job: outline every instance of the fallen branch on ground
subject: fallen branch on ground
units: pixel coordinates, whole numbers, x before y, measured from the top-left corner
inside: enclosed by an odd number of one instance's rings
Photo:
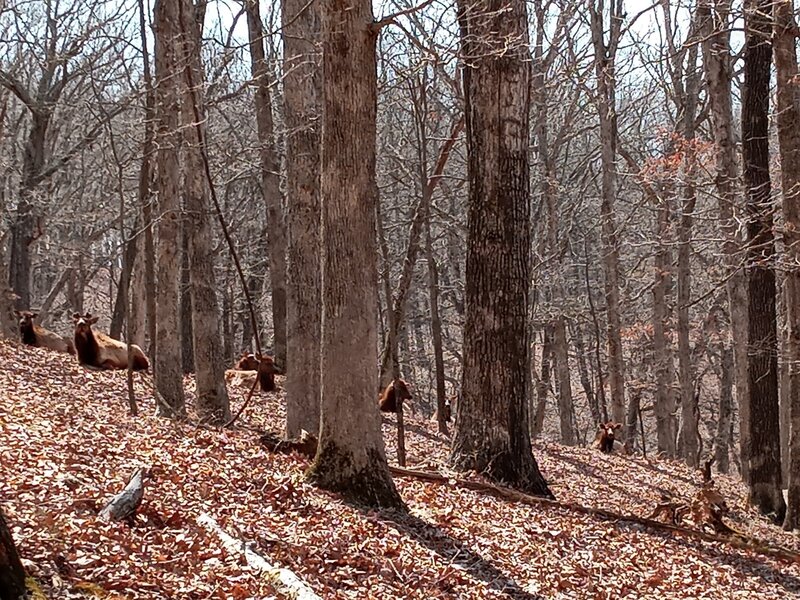
[[[413,470],[390,465],[390,471],[396,475],[416,478],[446,484],[454,485],[467,489],[491,493],[502,498],[536,506],[541,505],[551,506],[609,520],[635,523],[651,529],[669,532],[706,541],[727,544],[736,548],[753,551],[760,554],[794,562],[800,563],[800,554],[789,549],[772,546],[761,541],[740,535],[733,537],[723,536],[687,528],[633,515],[625,515],[604,509],[587,507],[572,503],[566,503],[526,494],[513,489],[486,482],[465,480],[434,473]]]
[[[206,513],[201,513],[196,520],[199,524],[219,537],[224,547],[231,553],[238,552],[242,553],[245,557],[248,565],[263,572],[277,590],[291,598],[298,600],[321,600],[296,574],[287,569],[274,566],[245,542],[232,537],[217,524],[213,517]]]
[[[146,470],[142,468],[138,468],[134,473],[122,492],[113,497],[100,512],[99,516],[107,520],[109,519],[113,521],[126,520],[129,525],[133,525],[134,519],[137,511],[143,499],[144,487],[144,479],[146,475]]]

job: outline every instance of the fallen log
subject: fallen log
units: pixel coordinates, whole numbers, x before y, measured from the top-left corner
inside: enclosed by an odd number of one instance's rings
[[[428,472],[412,470],[400,467],[390,466],[390,472],[396,475],[416,478],[439,483],[454,485],[467,489],[491,493],[502,498],[536,506],[543,505],[555,507],[609,520],[635,523],[654,530],[665,531],[688,537],[698,538],[705,541],[721,543],[740,549],[749,550],[767,556],[800,563],[800,554],[787,548],[773,546],[762,541],[739,534],[731,537],[714,534],[703,531],[665,523],[648,518],[622,514],[604,509],[588,507],[572,503],[566,503],[523,493],[513,489],[486,482],[470,481]]]
[[[239,540],[231,536],[217,524],[213,517],[206,513],[201,513],[197,519],[198,524],[215,534],[221,541],[223,546],[231,553],[239,552],[243,554],[248,565],[262,572],[279,591],[292,599],[301,600],[322,600],[296,574],[287,569],[274,566],[243,540]]]
[[[126,520],[131,526],[137,511],[142,501],[144,492],[144,480],[146,476],[146,470],[143,468],[139,468],[134,473],[123,491],[112,498],[101,511],[99,515],[102,519],[115,521]]]

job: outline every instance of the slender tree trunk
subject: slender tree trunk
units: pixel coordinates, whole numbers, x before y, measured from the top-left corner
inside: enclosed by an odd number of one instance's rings
[[[723,252],[728,277],[726,285],[729,306],[731,339],[734,356],[734,386],[739,409],[740,449],[742,479],[749,481],[750,416],[747,367],[748,323],[746,290],[747,286],[747,273],[741,266],[741,246],[738,234],[740,211],[736,208],[741,205],[737,198],[738,174],[736,141],[733,128],[733,114],[731,96],[732,71],[730,49],[730,1],[718,0],[714,3],[713,18],[710,0],[700,0],[698,5],[700,37],[703,41],[703,58],[713,125],[714,140],[717,147],[717,155],[715,186],[717,191],[720,223],[723,235]]]
[[[139,31],[142,50],[143,74],[145,85],[145,129],[138,185],[138,203],[144,236],[137,231],[136,243],[138,246],[137,251],[142,257],[133,270],[133,296],[131,306],[131,342],[145,349],[146,327],[150,326],[150,359],[154,363],[155,333],[155,256],[152,232],[153,173],[154,169],[155,143],[156,98],[151,75],[146,26],[146,11],[143,0],[138,0]]]
[[[218,305],[213,256],[213,234],[211,226],[211,205],[204,158],[205,148],[205,113],[200,40],[194,6],[190,0],[179,0],[180,28],[183,38],[182,76],[183,88],[182,120],[186,140],[184,157],[186,226],[189,243],[190,278],[192,311],[193,343],[195,359],[197,411],[202,420],[215,424],[225,424],[230,418],[229,402],[224,377],[225,366],[222,359]]]
[[[267,232],[269,251],[270,280],[272,291],[272,308],[274,339],[274,360],[279,368],[286,368],[287,336],[286,322],[287,310],[286,269],[286,236],[280,184],[279,161],[275,148],[274,129],[270,92],[271,82],[269,67],[265,58],[263,32],[258,0],[246,0],[252,78],[256,83],[255,99],[256,119],[260,150],[261,176],[261,188],[267,211]]]
[[[575,429],[575,423],[570,376],[568,361],[568,344],[566,332],[566,323],[564,317],[558,317],[554,323],[554,349],[559,387],[558,393],[561,440],[562,444],[571,446],[576,444],[577,440]]]
[[[157,253],[156,325],[154,375],[157,396],[156,415],[182,419],[186,414],[181,365],[179,301],[181,226],[179,151],[180,145],[180,95],[178,83],[182,65],[177,4],[168,0],[157,0],[154,9],[155,51],[157,114],[156,131],[158,150],[156,166],[158,197]]]
[[[582,325],[575,324],[572,338],[574,341],[579,374],[581,385],[586,396],[592,418],[593,424],[599,424],[602,419],[596,395],[594,392],[588,366],[586,345],[583,337],[584,333]]]
[[[544,328],[543,337],[541,367],[541,373],[536,382],[536,404],[532,422],[531,435],[534,439],[539,437],[542,433],[546,411],[546,405],[551,383],[551,363],[553,351],[553,328],[551,323]]]
[[[317,434],[320,427],[320,343],[321,338],[320,245],[320,208],[319,185],[321,121],[321,72],[316,44],[320,29],[320,6],[316,2],[309,4],[304,0],[282,0],[282,19],[284,30],[284,110],[286,129],[286,183],[288,203],[287,341],[286,418],[286,436],[295,437],[303,429]]]
[[[654,332],[653,338],[656,379],[655,413],[657,426],[657,451],[669,458],[674,458],[676,454],[676,438],[677,432],[675,396],[673,392],[674,376],[673,357],[668,340],[668,297],[671,286],[671,259],[667,236],[669,231],[670,213],[669,201],[665,198],[658,198],[659,203],[657,220],[656,237],[658,245],[654,258],[653,319]]]
[[[729,452],[731,437],[733,399],[732,395],[733,387],[734,360],[732,348],[725,342],[720,343],[721,369],[720,394],[718,422],[714,457],[717,470],[722,473],[729,473]]]
[[[784,458],[789,462],[788,505],[783,527],[787,530],[800,529],[800,105],[795,80],[798,74],[798,64],[796,52],[796,23],[794,17],[792,0],[776,0],[775,5],[775,63],[777,74],[778,137],[780,149],[784,223],[783,239],[786,257],[785,296],[786,300],[787,352],[785,359],[789,369],[788,403],[790,407],[790,430],[789,455]]]
[[[0,597],[4,600],[21,600],[27,596],[26,591],[25,579],[26,575],[3,512],[0,507]]]
[[[772,208],[769,168],[769,84],[771,64],[771,28],[772,0],[750,0],[746,4],[745,21],[744,83],[742,93],[742,140],[745,188],[747,193],[748,268],[750,273],[748,291],[749,324],[748,369],[750,401],[750,431],[752,447],[750,453],[750,501],[764,513],[781,523],[786,509],[781,489],[781,471],[779,434],[775,273],[773,265],[774,246]]]
[[[612,0],[610,4],[610,39],[605,41],[604,16],[590,3],[592,37],[595,54],[595,67],[597,83],[597,98],[600,127],[602,171],[601,194],[602,245],[607,322],[608,365],[611,399],[612,417],[615,422],[625,423],[624,372],[624,360],[621,333],[619,263],[619,245],[616,226],[615,203],[617,192],[617,123],[615,93],[615,62],[623,18],[622,3]]]
[[[180,339],[182,362],[182,369],[184,373],[195,373],[195,362],[193,342],[192,305],[190,276],[189,245],[187,228],[184,222],[183,230],[181,234],[180,283],[179,287],[180,303]]]
[[[530,207],[528,142],[530,94],[527,9],[522,0],[460,0],[458,5],[463,65],[469,185],[464,337],[463,352],[462,394],[458,407],[451,459],[458,470],[473,470],[537,495],[552,496],[532,453],[528,427],[529,358],[528,317],[530,274]]]
[[[449,431],[447,423],[447,415],[445,380],[445,372],[442,337],[442,323],[439,308],[438,268],[432,242],[430,216],[429,212],[426,227],[426,256],[428,264],[428,282],[429,302],[431,317],[431,328],[435,368],[437,419],[438,431],[449,437]]]
[[[125,315],[126,307],[128,303],[129,291],[137,256],[137,240],[135,236],[140,224],[138,218],[135,219],[131,237],[125,241],[123,256],[123,264],[113,308],[111,323],[109,329],[109,335],[113,338],[118,339],[122,339],[122,330],[125,323]],[[124,227],[121,227],[119,232],[124,233]]]
[[[377,98],[376,26],[373,21],[372,6],[368,0],[325,0],[321,3],[323,63],[323,129],[321,162],[322,258],[321,426],[317,454],[308,472],[309,479],[320,487],[343,493],[349,499],[366,504],[400,508],[404,506],[389,474],[375,396],[378,385],[377,360],[377,315],[376,206],[378,190],[375,178]]]
[[[683,111],[684,162],[683,167],[684,182],[682,204],[678,228],[677,299],[679,379],[681,393],[682,423],[680,434],[681,453],[688,466],[696,468],[699,464],[699,409],[694,391],[694,379],[690,341],[690,320],[689,307],[691,296],[691,266],[690,262],[693,219],[697,197],[694,182],[697,175],[697,161],[693,144],[695,137],[695,126],[700,80],[700,74],[697,68],[698,47],[694,40],[686,40],[689,45]]]

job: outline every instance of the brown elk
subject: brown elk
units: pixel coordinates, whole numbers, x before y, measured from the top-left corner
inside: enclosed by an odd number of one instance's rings
[[[45,348],[59,352],[63,352],[75,355],[75,349],[72,341],[64,339],[59,335],[40,326],[34,324],[34,320],[38,315],[38,313],[29,311],[15,311],[15,315],[19,318],[19,330],[22,342],[28,345]]]
[[[99,317],[92,317],[89,311],[83,316],[76,312],[73,316],[75,326],[74,343],[78,358],[80,364],[103,369],[127,369],[128,365],[127,347],[125,343],[114,339],[105,334],[93,331],[91,326],[97,323]],[[133,370],[146,370],[150,367],[148,360],[139,346],[131,344],[133,360],[132,365]]]
[[[244,352],[237,363],[236,368],[227,370],[225,374],[226,380],[233,385],[238,386],[252,386],[253,380],[257,377],[262,391],[267,392],[276,390],[275,378],[276,370],[273,357],[265,355]]]
[[[615,439],[615,431],[621,428],[621,424],[608,421],[608,422],[599,424],[597,434],[594,443],[595,447],[599,448],[601,452],[610,453],[617,451],[617,445],[621,448],[622,444]]]
[[[381,411],[384,412],[397,413],[397,402],[396,398],[398,394],[403,401],[413,399],[405,381],[401,379],[396,379],[389,383],[380,395],[378,403]]]

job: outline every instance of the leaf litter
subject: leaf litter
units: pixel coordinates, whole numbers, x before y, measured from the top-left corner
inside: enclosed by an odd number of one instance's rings
[[[75,358],[0,341],[0,499],[26,567],[49,598],[167,599],[284,598],[239,555],[231,554],[196,519],[206,512],[230,534],[249,543],[271,563],[292,570],[323,599],[443,598],[587,598],[800,598],[800,564],[721,544],[680,536],[628,522],[617,522],[559,507],[521,504],[447,484],[396,476],[395,481],[411,512],[407,515],[354,507],[304,482],[305,457],[270,453],[257,442],[261,430],[282,431],[285,412],[282,392],[259,395],[231,431],[197,426],[192,421],[193,380],[185,379],[190,422],[178,423],[155,417],[150,376],[134,375],[140,415],[132,418],[127,412],[125,372],[92,372],[77,365]],[[697,491],[702,476],[678,462],[601,454],[595,450],[536,441],[533,453],[559,501],[646,517],[664,492],[687,499]],[[769,523],[746,504],[746,488],[735,478],[714,474],[731,510],[730,520],[738,530],[769,543],[800,551],[799,538]],[[406,414],[408,467],[456,476],[447,469],[448,443],[436,430],[435,422]],[[121,490],[138,466],[151,469],[135,526],[104,521],[96,516],[107,500]],[[395,419],[382,417],[389,461],[394,463]],[[247,391],[230,389],[233,404],[238,407]]]

